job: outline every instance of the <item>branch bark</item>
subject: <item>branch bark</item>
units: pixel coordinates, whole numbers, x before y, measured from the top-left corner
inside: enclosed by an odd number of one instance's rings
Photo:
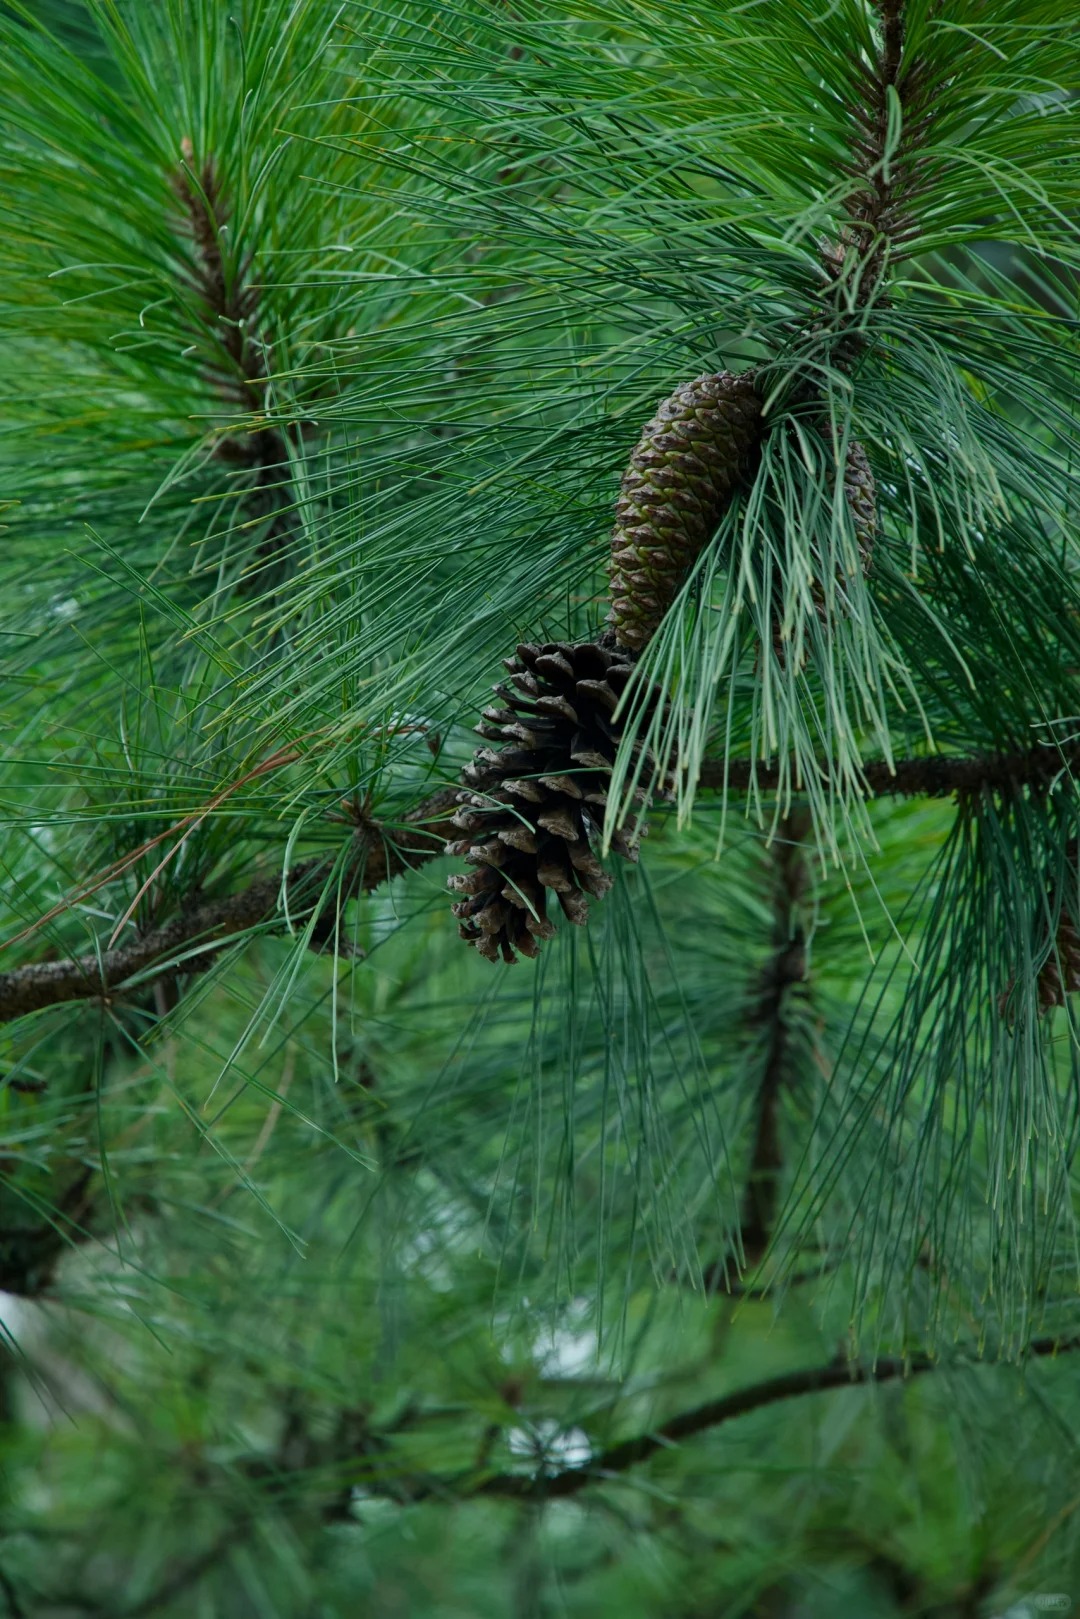
[[[807,979],[806,940],[801,908],[808,877],[803,842],[810,829],[809,815],[801,809],[784,819],[772,848],[772,911],[771,948],[746,1022],[763,1040],[762,1066],[755,1101],[753,1141],[743,1199],[740,1229],[741,1263],[751,1270],[761,1263],[771,1241],[776,1223],[783,1159],[780,1135],[781,1096],[791,1080],[792,1052],[791,1000]],[[730,1252],[704,1270],[703,1279],[707,1292],[728,1292],[732,1284],[732,1268],[738,1269],[738,1256]]]
[[[584,1465],[567,1467],[547,1474],[511,1473],[404,1476],[392,1468],[384,1481],[367,1472],[353,1480],[368,1494],[391,1497],[407,1505],[433,1499],[449,1501],[494,1498],[540,1502],[571,1497],[608,1482],[664,1451],[752,1412],[794,1398],[828,1391],[906,1380],[932,1372],[961,1370],[961,1363],[940,1361],[922,1353],[909,1356],[885,1356],[871,1362],[853,1363],[840,1357],[823,1365],[793,1370],[738,1390],[679,1413],[658,1426],[605,1448]],[[1043,1359],[1080,1350],[1079,1335],[1065,1338],[1043,1337],[1029,1344],[1024,1360]],[[365,1465],[370,1461],[370,1447],[364,1454]]]
[[[779,1125],[780,1100],[784,1084],[790,1080],[791,1044],[790,997],[806,979],[806,942],[800,907],[808,878],[802,843],[810,828],[809,816],[802,810],[786,818],[773,848],[773,908],[772,953],[764,971],[751,1020],[767,1037],[757,1104],[754,1141],[743,1209],[742,1242],[746,1263],[759,1263],[771,1241],[776,1217],[782,1159]]]
[[[892,796],[916,797],[973,796],[983,792],[1010,793],[1026,787],[1046,789],[1059,777],[1080,770],[1080,740],[1059,746],[1042,745],[1023,752],[962,757],[952,755],[917,757],[895,761],[871,761],[862,767],[866,798]],[[701,789],[746,792],[753,787],[762,792],[773,792],[785,781],[797,780],[794,764],[785,773],[777,766],[746,760],[727,761],[718,759],[705,761],[697,782]],[[827,781],[829,769],[824,763],[819,766],[820,779]]]
[[[880,27],[880,43],[876,60],[863,74],[863,101],[852,109],[858,127],[849,161],[841,166],[855,184],[844,205],[849,221],[838,242],[825,250],[826,270],[838,283],[848,282],[855,309],[864,309],[876,297],[889,270],[889,261],[917,231],[908,206],[918,170],[917,149],[929,123],[932,110],[921,101],[919,63],[905,60],[904,0],[874,0]],[[890,153],[890,100],[895,97],[901,113],[902,126],[898,148]]]
[[[909,1357],[883,1357],[872,1363],[851,1363],[840,1358],[824,1365],[787,1372],[677,1414],[659,1426],[610,1446],[583,1467],[567,1468],[546,1476],[532,1477],[519,1474],[495,1474],[463,1491],[467,1497],[539,1498],[544,1500],[569,1497],[618,1475],[685,1440],[711,1430],[748,1413],[785,1400],[824,1391],[907,1379],[937,1370],[956,1369],[922,1354]],[[1035,1340],[1028,1347],[1026,1359],[1046,1358],[1080,1349],[1080,1336],[1067,1339],[1048,1337]],[[448,1481],[440,1486],[426,1486],[424,1494],[454,1494],[454,1488]]]
[[[197,169],[193,143],[186,137],[182,143],[182,162],[171,177],[173,190],[184,210],[183,231],[191,240],[194,264],[186,280],[197,305],[195,313],[201,338],[209,337],[214,348],[203,375],[226,404],[247,414],[261,407],[268,377],[266,348],[259,334],[259,294],[250,280],[251,258],[232,263],[222,248],[233,217],[213,158],[206,157]],[[295,441],[296,431],[267,426],[246,430],[241,421],[236,430],[218,439],[214,453],[218,459],[254,475],[245,499],[254,516],[264,518],[268,525],[254,556],[260,564],[275,560],[286,548],[290,537],[289,515],[297,502],[290,476],[288,439]],[[242,577],[240,593],[266,587],[261,568]]]

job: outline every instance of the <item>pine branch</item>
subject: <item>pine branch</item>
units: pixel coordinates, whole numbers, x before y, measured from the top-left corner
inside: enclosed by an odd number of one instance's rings
[[[206,941],[207,948],[198,950],[182,962],[186,974],[206,970],[216,955],[243,933],[274,919],[273,932],[285,928],[285,917],[279,913],[280,877],[257,878],[246,890],[188,910],[127,946],[66,961],[31,963],[0,974],[0,1022],[55,1004],[116,993],[129,978],[155,969],[166,973],[179,956]],[[1043,746],[1021,753],[964,757],[946,756],[870,762],[863,768],[867,796],[939,797],[990,792],[1008,795],[1027,787],[1046,790],[1060,777],[1080,770],[1079,740],[1058,748]],[[456,807],[456,788],[443,788],[410,811],[392,835],[377,825],[365,830],[341,888],[342,899],[375,888],[405,870],[415,868],[444,853],[447,821]],[[707,790],[774,792],[782,782],[780,768],[743,760],[709,760],[700,773],[699,786]],[[289,876],[289,913],[294,924],[310,921],[315,897],[332,873],[334,862],[321,857],[298,865]],[[324,907],[313,931],[312,944],[322,947],[333,934],[335,907]]]
[[[544,1477],[529,1477],[518,1474],[495,1474],[463,1492],[467,1497],[488,1496],[550,1500],[569,1497],[636,1466],[662,1451],[751,1412],[785,1400],[834,1389],[884,1383],[953,1367],[920,1353],[911,1357],[883,1357],[872,1363],[855,1364],[840,1358],[821,1366],[784,1373],[675,1415],[657,1428],[610,1446],[584,1467],[570,1467]],[[1027,1358],[1047,1358],[1080,1349],[1080,1336],[1064,1340],[1050,1337],[1034,1340],[1026,1350]],[[454,1485],[447,1481],[440,1489],[426,1481],[420,1494],[454,1493]]]
[[[387,1440],[423,1417],[423,1412],[408,1406],[404,1418],[384,1429],[372,1431],[361,1421],[362,1433],[357,1435],[355,1421],[347,1417],[332,1444],[305,1442],[302,1434],[288,1463],[281,1453],[270,1463],[265,1456],[245,1458],[234,1464],[247,1478],[266,1487],[277,1501],[289,1499],[294,1479],[309,1480],[317,1468],[333,1475],[334,1485],[324,1515],[330,1522],[341,1516],[341,1504],[352,1497],[354,1483],[371,1496],[388,1496],[408,1505],[434,1499],[453,1502],[486,1497],[540,1501],[573,1496],[631,1470],[653,1456],[750,1413],[787,1400],[828,1391],[887,1383],[939,1371],[957,1370],[956,1365],[921,1353],[905,1356],[885,1356],[871,1362],[854,1363],[840,1356],[821,1366],[794,1369],[678,1413],[659,1426],[608,1446],[585,1465],[568,1467],[549,1474],[499,1473],[483,1476],[481,1469],[449,1475],[405,1474],[394,1464]],[[1050,1358],[1080,1350],[1080,1336],[1061,1338],[1046,1336],[1029,1343],[1024,1360]],[[389,1463],[384,1477],[371,1469],[380,1458]]]
[[[208,367],[207,379],[224,400],[249,412],[257,402],[257,391],[268,378],[264,346],[257,338],[258,294],[249,281],[250,256],[234,268],[228,265],[222,249],[223,234],[228,230],[231,215],[213,159],[204,160],[196,180],[194,147],[187,137],[182,143],[183,166],[172,175],[172,188],[185,210],[185,224],[193,243],[195,263],[190,285],[202,307],[203,320],[217,347],[218,358]],[[286,545],[286,515],[295,498],[291,483],[281,470],[288,466],[288,447],[283,432],[265,426],[257,431],[221,437],[214,450],[218,459],[255,473],[255,481],[249,497],[271,522],[257,553],[262,560],[274,558]]]
[[[862,131],[853,144],[852,161],[843,167],[856,184],[844,203],[850,222],[837,246],[825,251],[827,269],[840,280],[853,278],[855,307],[864,309],[879,289],[891,255],[918,229],[907,207],[917,171],[913,149],[929,124],[929,112],[919,105],[919,65],[904,62],[904,0],[874,0],[881,31],[879,54],[873,68],[864,75],[865,104],[855,110]],[[894,97],[900,108],[901,130],[899,148],[889,152],[890,104]]]
[[[918,797],[971,796],[984,792],[1008,795],[1024,788],[1045,789],[1062,777],[1080,770],[1080,739],[1059,745],[1042,745],[1023,752],[964,756],[948,755],[901,759],[891,765],[885,760],[870,761],[862,767],[866,797]],[[713,760],[705,761],[697,782],[702,789],[744,792],[753,788],[762,792],[775,791],[786,777],[779,767],[748,760]],[[821,780],[828,781],[828,767],[822,763]]]
[[[849,210],[855,223],[879,230],[888,219],[896,198],[896,183],[891,181],[885,165],[887,147],[889,90],[901,93],[900,75],[904,43],[904,0],[875,0],[882,33],[880,55],[868,84],[868,105],[864,120],[869,133],[856,149],[865,162],[860,178],[867,182],[867,192],[850,200]]]
[[[807,977],[806,942],[800,907],[807,880],[807,868],[802,845],[811,825],[805,810],[786,817],[772,846],[773,910],[771,949],[747,1022],[764,1040],[764,1058],[756,1100],[754,1138],[744,1197],[740,1233],[743,1263],[752,1268],[762,1261],[774,1233],[783,1161],[779,1133],[780,1104],[791,1061],[790,999]],[[707,1291],[728,1291],[731,1254],[705,1270],[704,1280]]]
[[[763,974],[757,1002],[752,1011],[752,1023],[766,1034],[766,1053],[758,1095],[755,1135],[742,1222],[742,1244],[748,1261],[760,1260],[773,1235],[782,1158],[779,1137],[779,1107],[790,1055],[791,1037],[787,1008],[791,992],[806,980],[805,933],[798,908],[808,878],[801,844],[810,826],[805,811],[784,820],[773,848],[774,896],[772,954]]]
[[[330,1524],[350,1515],[355,1480],[367,1496],[388,1497],[409,1506],[433,1500],[455,1503],[484,1497],[539,1503],[576,1496],[593,1486],[604,1485],[663,1451],[750,1413],[787,1400],[838,1389],[884,1384],[954,1367],[921,1354],[909,1357],[883,1357],[872,1363],[854,1364],[840,1357],[824,1365],[784,1373],[679,1413],[658,1427],[612,1445],[585,1466],[568,1467],[546,1476],[507,1472],[490,1475],[404,1475],[391,1465],[383,1478],[370,1472],[372,1461],[387,1454],[383,1439],[409,1425],[416,1414],[410,1407],[405,1419],[356,1445],[355,1421],[346,1419],[340,1437],[350,1447],[341,1456],[316,1455],[300,1433],[292,1466],[254,1456],[230,1464],[281,1505],[291,1500],[294,1480],[310,1489],[314,1469],[327,1468],[334,1476],[323,1517]],[[251,1519],[250,1511],[204,1550],[172,1571],[154,1591],[154,1599],[187,1588],[221,1560],[237,1530],[242,1532]],[[1065,1339],[1045,1337],[1029,1344],[1026,1359],[1050,1358],[1080,1350],[1080,1337]],[[146,1600],[123,1612],[132,1616],[152,1611]],[[356,1478],[355,1463],[362,1463],[362,1477]]]
[[[219,952],[249,930],[283,931],[287,920],[280,906],[282,879],[276,874],[259,878],[238,893],[191,908],[128,944],[105,952],[67,960],[32,963],[0,975],[0,1022],[67,1001],[115,995],[134,975],[170,970],[183,955],[182,970],[187,974],[206,970]],[[374,822],[361,827],[354,837],[354,848],[331,902],[320,898],[339,865],[335,859],[317,856],[296,866],[288,875],[289,917],[293,926],[305,926],[315,915],[312,943],[322,946],[332,937],[339,913],[338,906],[359,892],[368,891],[443,852],[446,819],[457,801],[454,789],[441,789],[410,811],[402,823],[391,828]]]
[[[204,320],[220,350],[220,359],[211,370],[211,379],[219,392],[246,410],[251,404],[252,386],[266,378],[262,349],[254,337],[257,297],[254,288],[247,284],[248,263],[232,270],[222,252],[222,237],[229,224],[229,212],[213,160],[207,157],[195,179],[195,153],[190,139],[182,141],[183,166],[172,176],[173,189],[184,208],[186,227],[193,241],[195,262],[191,285],[203,307]]]

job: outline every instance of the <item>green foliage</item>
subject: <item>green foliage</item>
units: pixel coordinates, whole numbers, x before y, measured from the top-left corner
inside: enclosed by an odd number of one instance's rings
[[[1035,1593],[1080,1593],[1076,1445],[1078,1037],[1068,983],[1080,946],[1076,762],[1080,617],[1076,540],[1077,61],[1066,0],[906,0],[901,76],[883,85],[892,5],[594,0],[323,5],[319,0],[11,0],[0,8],[0,430],[3,977],[89,963],[75,999],[37,1004],[0,1028],[0,1314],[4,1327],[0,1603],[11,1615],[686,1615],[1016,1615]],[[767,407],[760,467],[730,505],[638,668],[667,692],[646,740],[676,777],[642,852],[580,932],[564,928],[535,964],[493,970],[454,936],[441,859],[425,865],[413,814],[467,762],[476,714],[517,640],[595,636],[604,618],[606,542],[619,475],[656,401],[701,372],[751,367]],[[1004,783],[942,796],[872,792],[874,766],[1015,755]],[[851,444],[864,446],[877,483],[872,565],[864,571],[842,481]],[[610,832],[635,788],[632,720],[616,766]],[[150,937],[159,948],[119,975],[108,963]]]

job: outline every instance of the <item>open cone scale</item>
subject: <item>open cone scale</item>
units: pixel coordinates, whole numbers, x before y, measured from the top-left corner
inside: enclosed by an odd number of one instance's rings
[[[448,885],[459,897],[453,907],[461,934],[488,960],[513,962],[519,954],[531,957],[556,930],[547,910],[549,895],[554,895],[565,918],[578,926],[587,921],[589,896],[600,898],[613,883],[596,853],[606,810],[612,769],[624,724],[614,716],[634,669],[632,656],[605,642],[522,644],[505,664],[509,679],[493,688],[501,703],[485,710],[478,732],[501,747],[481,749],[462,775],[466,786],[453,826],[458,835],[447,851],[464,857],[473,870],[451,877]],[[617,832],[610,846],[622,857],[636,861],[642,828],[640,817]],[[636,792],[643,803],[658,784],[649,779]],[[660,698],[650,694],[643,705],[650,710]]]

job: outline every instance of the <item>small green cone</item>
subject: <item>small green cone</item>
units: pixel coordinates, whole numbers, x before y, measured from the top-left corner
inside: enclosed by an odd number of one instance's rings
[[[608,618],[619,646],[636,652],[642,649],[657,629],[692,563],[711,537],[736,488],[751,472],[762,433],[761,406],[751,374],[720,373],[704,375],[677,388],[660,406],[654,419],[646,425],[624,476],[617,501],[609,567],[611,607]]]
[[[858,441],[852,440],[848,447],[843,478],[845,494],[852,521],[861,564],[864,575],[871,571],[874,542],[877,528],[876,485],[865,449]]]

